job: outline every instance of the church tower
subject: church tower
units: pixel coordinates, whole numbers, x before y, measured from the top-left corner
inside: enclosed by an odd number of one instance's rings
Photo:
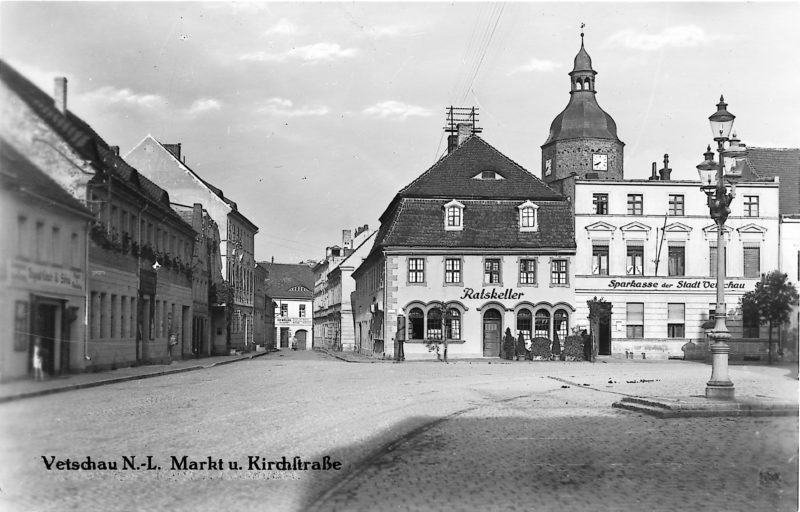
[[[600,108],[596,99],[595,77],[597,73],[592,67],[591,59],[584,46],[582,30],[581,35],[581,47],[574,60],[574,69],[569,73],[571,86],[569,103],[563,111],[552,121],[548,138],[542,147],[542,177],[544,181],[558,189],[563,189],[560,181],[574,174],[579,178],[604,179],[623,179],[623,152],[624,144],[617,136],[616,124],[612,117]]]

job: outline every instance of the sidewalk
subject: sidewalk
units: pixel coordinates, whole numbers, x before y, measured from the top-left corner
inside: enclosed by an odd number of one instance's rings
[[[248,354],[207,357],[196,359],[177,360],[168,365],[144,365],[124,368],[103,372],[73,374],[51,377],[43,381],[38,382],[31,379],[16,380],[0,384],[0,403],[26,398],[135,380],[208,368],[263,356],[270,352],[253,352]]]

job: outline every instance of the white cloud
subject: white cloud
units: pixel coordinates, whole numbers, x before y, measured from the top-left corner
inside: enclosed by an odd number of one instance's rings
[[[289,117],[297,117],[320,116],[327,115],[331,110],[325,106],[311,106],[295,107],[291,100],[275,97],[267,100],[256,108],[256,112],[278,116]]]
[[[211,98],[202,98],[193,102],[188,111],[189,114],[198,114],[209,111],[214,110],[220,110],[221,104],[218,100]]]
[[[154,94],[143,94],[137,93],[128,88],[118,89],[111,86],[105,86],[98,89],[91,91],[85,95],[86,100],[102,103],[108,105],[120,105],[149,108],[153,108],[159,104],[165,103],[165,100],[162,96]]]
[[[403,121],[412,116],[424,117],[428,117],[434,114],[430,110],[423,107],[412,105],[397,101],[391,100],[387,100],[363,109],[363,114],[369,117],[374,117],[383,119],[390,118],[394,118],[398,120]]]
[[[733,37],[728,35],[706,33],[704,29],[695,25],[684,25],[680,26],[667,27],[659,33],[652,33],[638,32],[631,29],[622,30],[610,36],[607,42],[627,48],[648,51],[660,50],[665,47],[692,47],[709,44],[721,40],[729,40]]]
[[[295,48],[281,53],[267,53],[262,51],[241,55],[240,60],[258,61],[265,62],[283,62],[291,59],[309,62],[326,61],[331,61],[338,58],[350,58],[357,55],[358,50],[354,48],[349,48],[343,49],[339,44],[323,42]]]
[[[533,58],[526,63],[511,70],[508,74],[509,76],[517,73],[534,72],[549,72],[561,66],[561,64],[553,61],[543,60]]]
[[[300,31],[297,26],[286,18],[281,18],[278,22],[263,32],[266,35],[276,34],[285,35],[289,35],[296,34]]]

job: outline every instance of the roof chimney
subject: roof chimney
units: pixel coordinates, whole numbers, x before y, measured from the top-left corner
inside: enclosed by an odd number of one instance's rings
[[[448,154],[454,151],[458,146],[458,135],[452,134],[448,136],[448,148],[447,150]]]
[[[457,145],[459,146],[469,137],[473,134],[473,127],[472,123],[459,123],[457,126]]]
[[[652,162],[651,172],[651,176],[647,179],[654,181],[659,180],[659,178],[657,168],[657,164],[656,162]]]
[[[116,155],[119,156],[120,152],[120,146],[116,145],[111,145],[113,146],[110,146],[111,151]]]
[[[181,159],[181,143],[177,143],[175,144],[163,144],[164,147],[176,158],[180,161]]]
[[[665,181],[669,181],[670,179],[671,170],[669,167],[669,155],[665,153],[664,158],[664,165],[663,169],[660,170],[661,180]]]
[[[67,77],[56,77],[54,80],[54,103],[56,108],[61,114],[66,115],[67,107]]]

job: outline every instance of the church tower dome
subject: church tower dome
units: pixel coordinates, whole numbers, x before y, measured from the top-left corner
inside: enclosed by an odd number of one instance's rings
[[[624,143],[618,138],[616,124],[613,118],[600,107],[596,98],[595,78],[598,72],[593,69],[591,58],[585,48],[583,30],[580,49],[575,57],[573,69],[570,73],[570,99],[565,109],[555,117],[551,124],[548,138],[542,146],[542,178],[549,183],[556,182],[573,175],[580,178],[599,179],[622,179],[623,151]]]

